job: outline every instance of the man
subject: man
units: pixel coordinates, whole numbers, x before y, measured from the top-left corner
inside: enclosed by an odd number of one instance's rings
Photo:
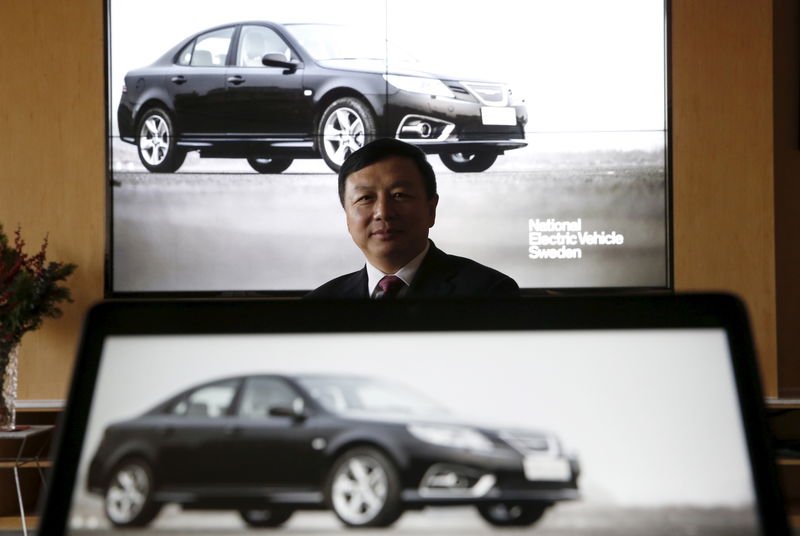
[[[374,141],[355,152],[345,161],[339,172],[339,197],[345,211],[348,229],[354,241],[366,258],[366,266],[358,271],[332,280],[308,294],[307,298],[435,298],[476,296],[481,297],[510,297],[519,295],[519,289],[515,281],[502,273],[465,258],[449,255],[438,249],[428,238],[429,229],[434,225],[438,200],[435,175],[423,152],[413,145],[389,138]]]

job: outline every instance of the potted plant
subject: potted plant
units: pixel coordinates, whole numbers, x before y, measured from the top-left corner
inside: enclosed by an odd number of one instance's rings
[[[68,287],[60,285],[77,268],[74,264],[45,261],[48,239],[46,235],[38,254],[27,255],[23,249],[25,245],[19,226],[15,231],[12,245],[0,224],[0,431],[15,430],[18,355],[21,339],[25,333],[38,329],[46,317],[57,318],[63,313],[57,305],[64,301],[72,302]]]

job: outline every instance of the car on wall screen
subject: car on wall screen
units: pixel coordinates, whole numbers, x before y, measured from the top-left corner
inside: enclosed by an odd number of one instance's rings
[[[331,509],[346,526],[391,526],[406,510],[434,506],[473,505],[488,523],[495,526],[527,526],[536,522],[555,502],[578,498],[579,463],[574,455],[566,453],[557,436],[545,431],[487,426],[457,420],[428,396],[398,384],[372,378],[331,375],[250,375],[217,380],[196,386],[166,400],[141,416],[108,426],[87,473],[88,491],[102,495],[107,518],[117,527],[147,526],[165,503],[177,503],[188,509],[237,509],[245,523],[254,527],[280,526],[297,510]]]
[[[430,154],[438,154],[445,165],[457,173],[486,171],[504,151],[525,147],[526,106],[521,98],[507,83],[433,73],[382,39],[371,40],[351,27],[325,24],[277,24],[269,22],[245,22],[208,29],[183,40],[150,66],[127,72],[118,111],[120,139],[136,145],[141,162],[150,172],[173,172],[180,168],[188,152],[197,150],[202,158],[245,158],[259,173],[281,173],[297,158],[321,158],[336,172],[346,157],[374,137],[395,137],[417,145]]]

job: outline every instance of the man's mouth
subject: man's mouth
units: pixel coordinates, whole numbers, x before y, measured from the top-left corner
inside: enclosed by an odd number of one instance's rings
[[[395,229],[379,229],[370,232],[370,237],[373,237],[384,240],[388,240],[393,238],[397,235],[398,231]]]

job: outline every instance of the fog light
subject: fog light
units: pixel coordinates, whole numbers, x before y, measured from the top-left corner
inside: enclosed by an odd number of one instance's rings
[[[433,130],[432,126],[426,122],[416,122],[418,123],[404,125],[401,129],[402,134],[415,134],[422,138],[429,138]]]
[[[440,474],[430,477],[427,482],[429,488],[434,488],[440,487],[445,488],[457,487],[459,484],[459,478],[455,473],[451,472],[448,473]],[[466,482],[462,482],[461,487],[466,487]]]
[[[396,135],[397,139],[426,141],[437,140],[442,140],[448,137],[455,127],[452,123],[425,116],[409,115],[403,118],[397,130]]]
[[[448,464],[436,464],[428,469],[421,481],[419,491],[422,496],[433,497],[449,497],[453,498],[464,497],[481,497],[490,491],[496,482],[496,477],[490,473],[486,473],[467,467]]]

